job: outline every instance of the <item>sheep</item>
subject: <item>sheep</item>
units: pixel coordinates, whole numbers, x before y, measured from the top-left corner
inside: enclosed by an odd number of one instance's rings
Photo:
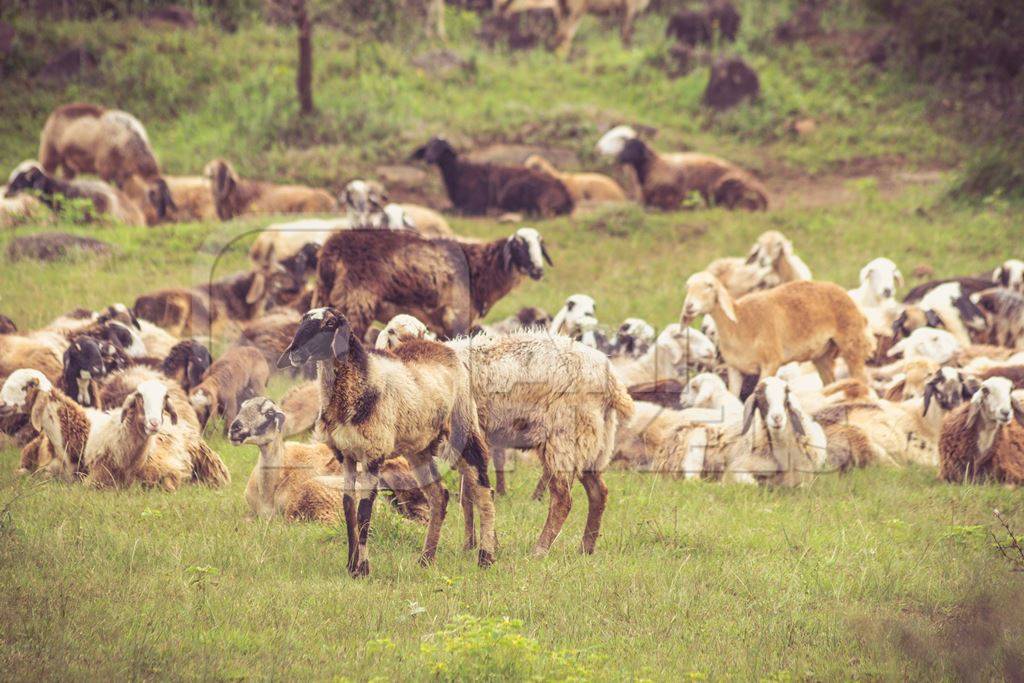
[[[522,330],[531,330],[536,329],[549,330],[553,317],[540,307],[522,307],[517,313],[484,328],[495,335],[499,335]]]
[[[940,279],[929,281],[916,286],[909,291],[903,298],[903,302],[907,304],[919,303],[930,292],[941,285],[956,285],[955,294],[969,295],[982,290],[997,286],[997,283],[987,277],[968,277],[963,277]]]
[[[273,366],[284,350],[290,343],[300,322],[301,315],[295,311],[283,309],[265,315],[245,324],[236,343],[241,346],[248,346],[259,350],[267,361],[268,365]]]
[[[237,416],[230,426],[230,438],[233,445],[251,444],[259,446],[260,455],[247,483],[244,497],[250,508],[250,518],[280,515],[289,521],[317,521],[329,524],[338,523],[342,507],[341,491],[329,480],[342,474],[341,467],[327,444],[304,444],[283,441],[286,416],[269,398],[255,397],[243,403]],[[426,523],[428,507],[405,460],[398,457],[381,465],[380,476],[384,486],[395,492],[394,505],[403,515]]]
[[[13,197],[27,190],[34,190],[43,204],[54,211],[61,209],[60,201],[83,199],[91,202],[95,214],[109,216],[116,221],[132,226],[142,226],[154,224],[158,219],[155,213],[146,211],[148,204],[140,206],[121,190],[100,180],[59,180],[48,175],[37,165],[31,165],[11,179],[6,188],[6,196]],[[93,212],[89,212],[90,219]]]
[[[1019,400],[1012,396],[1012,383],[1007,378],[993,377],[984,381],[969,403],[961,406],[947,417],[943,425],[939,442],[940,478],[952,482],[972,482],[990,479],[1016,486],[1024,483],[1024,411]]]
[[[574,206],[572,197],[562,181],[532,169],[469,161],[459,157],[454,148],[445,139],[435,137],[413,152],[411,157],[439,167],[449,198],[457,210],[466,215],[485,215],[489,209],[498,209],[504,212],[518,212],[545,217],[572,213]]]
[[[688,479],[700,475],[700,470],[690,471],[693,461],[702,461],[707,444],[709,432],[717,434],[717,428],[689,420],[682,411],[665,408],[657,404],[635,401],[633,414],[631,418],[622,422],[617,431],[611,464],[617,468],[671,474],[684,474]]]
[[[716,2],[696,11],[686,10],[673,14],[669,19],[665,33],[666,37],[675,37],[680,43],[692,47],[702,44],[711,45],[716,26],[721,38],[730,42],[735,41],[739,28],[741,18],[735,7],[729,2]]]
[[[711,274],[722,283],[733,298],[737,299],[753,291],[771,288],[779,284],[779,279],[773,272],[747,260],[736,257],[724,257],[713,260],[704,270]]]
[[[201,428],[199,419],[189,400],[187,392],[175,381],[158,369],[144,365],[136,365],[113,371],[108,370],[108,374],[100,383],[98,404],[110,408],[123,405],[126,399],[143,383],[149,381],[159,382],[166,387],[168,396],[180,423],[198,433]]]
[[[352,226],[349,218],[338,218],[336,219],[305,219],[269,225],[259,233],[249,250],[249,257],[253,270],[268,274],[274,271],[280,262],[298,254],[309,245],[314,245],[314,254],[335,231],[348,229]]]
[[[860,287],[847,291],[860,308],[876,308],[893,301],[897,288],[903,287],[903,277],[894,262],[887,258],[879,257],[871,261],[862,268],[859,274]]]
[[[143,202],[156,208],[156,220],[163,219],[167,210],[176,208],[167,185],[161,177],[159,166],[144,128],[136,118],[124,111],[106,109],[97,105],[85,103],[75,103],[59,107],[50,114],[40,135],[39,162],[46,174],[52,174],[60,167],[68,179],[79,173],[95,173],[102,179],[128,191],[128,185],[141,186],[144,197],[139,197],[141,209]]]
[[[1019,293],[1024,294],[1024,261],[1017,259],[1008,259],[993,271],[992,278],[994,284],[1010,289]]]
[[[543,332],[518,332],[491,339],[459,339],[448,343],[471,372],[472,393],[478,407],[481,426],[493,448],[534,448],[542,465],[543,477],[551,494],[547,520],[533,550],[535,555],[544,555],[558,535],[571,508],[570,488],[575,478],[580,480],[588,496],[589,510],[581,548],[587,555],[594,552],[608,493],[602,474],[612,456],[618,423],[632,417],[633,405],[624,385],[611,370],[608,359],[601,353],[565,337],[553,337]]]
[[[659,334],[654,343],[642,357],[636,359],[616,358],[613,363],[613,370],[619,379],[628,387],[664,380],[674,380],[686,377],[692,368],[712,368],[718,352],[714,344],[700,332],[689,327],[674,323],[669,325]]]
[[[403,211],[406,218],[416,232],[425,237],[432,238],[442,238],[454,236],[454,232],[444,217],[436,211],[427,207],[411,204],[404,203],[396,205]]]
[[[484,243],[463,242],[441,239],[429,240],[407,231],[357,231],[337,233],[329,239],[320,252],[314,306],[332,305],[343,311],[357,336],[362,340],[371,322],[388,320],[399,312],[413,315],[425,323],[432,332],[449,337],[466,333],[474,323],[488,312],[493,304],[519,284],[525,275],[537,281],[544,275],[544,262],[552,263],[540,234],[534,228],[520,228],[511,237]]]
[[[730,209],[765,210],[768,206],[768,194],[762,184],[745,171],[730,162],[710,155],[694,153],[659,154],[638,138],[636,131],[628,126],[618,126],[604,135],[597,144],[597,151],[635,169],[645,204],[666,210],[678,210],[693,192],[697,192],[707,205],[725,206]]]
[[[627,318],[623,322],[610,342],[608,352],[609,357],[614,358],[618,357],[636,359],[644,356],[655,342],[656,333],[654,328],[644,320],[637,318]]]
[[[923,395],[927,381],[940,369],[940,364],[930,358],[920,357],[909,360],[903,364],[902,370],[885,389],[883,398],[890,401],[903,401]]]
[[[987,321],[984,314],[971,299],[971,294],[959,282],[951,282],[936,286],[927,292],[916,304],[921,309],[933,311],[942,322],[942,326],[963,345],[982,340],[986,331]]]
[[[70,344],[63,357],[63,371],[57,386],[62,392],[83,406],[102,409],[100,402],[98,380],[104,377],[107,373],[101,349],[102,342],[90,336],[81,336]]]
[[[63,367],[62,356],[69,342],[61,335],[52,333],[45,334],[12,334],[0,335],[0,380],[20,368],[30,368],[40,371],[50,382],[56,382],[62,373]]]
[[[325,307],[306,312],[292,343],[280,359],[277,367],[298,367],[312,361],[317,364],[323,408],[317,427],[344,468],[345,488],[343,504],[349,543],[348,572],[354,577],[369,575],[367,540],[376,488],[373,481],[385,461],[398,456],[405,457],[429,502],[430,520],[420,560],[423,565],[433,563],[449,496],[439,477],[433,460],[448,453],[463,476],[463,510],[474,504],[481,515],[478,564],[485,567],[493,564],[495,551],[494,508],[487,471],[488,453],[470,387],[469,373],[453,350],[437,342],[411,339],[391,353],[365,349],[348,321],[337,309]],[[367,493],[356,490],[356,463],[362,463],[371,482]],[[467,549],[476,545],[471,516],[467,516]]]
[[[960,372],[952,368],[940,368],[928,380],[921,396],[898,402],[885,400],[871,400],[837,404],[816,412],[815,417],[822,425],[842,424],[858,428],[867,436],[877,455],[873,460],[894,465],[915,464],[934,467],[939,464],[938,444],[944,417],[963,402],[970,400],[973,391],[971,382]]]
[[[241,179],[229,162],[223,159],[215,159],[206,165],[203,175],[210,180],[217,215],[222,221],[245,215],[300,213],[333,213],[337,207],[334,198],[324,190],[295,185],[278,185],[260,181]]]
[[[628,46],[632,42],[633,28],[636,18],[649,6],[650,0],[501,0],[495,8],[500,16],[508,18],[520,13],[532,10],[551,10],[556,20],[555,52],[564,58],[568,55],[574,37],[580,23],[586,14],[608,15],[613,14],[620,15],[621,37],[623,44]]]
[[[1017,350],[1024,350],[1024,296],[1012,290],[1000,287],[981,291],[971,295],[970,300],[985,314],[989,333],[987,342]]]
[[[555,316],[550,325],[549,332],[554,335],[564,335],[581,342],[590,347],[605,351],[607,346],[607,341],[603,334],[598,329],[598,321],[596,315],[596,306],[592,297],[582,294],[574,294],[567,298],[565,303]]]
[[[316,381],[306,381],[291,387],[281,398],[280,402],[281,410],[285,415],[285,422],[283,428],[283,434],[287,437],[312,429],[321,410],[320,389]]]
[[[263,393],[270,374],[270,368],[261,351],[247,346],[234,346],[229,349],[209,367],[201,382],[189,392],[189,402],[195,410],[202,428],[206,427],[213,418],[223,416],[226,430],[237,414],[240,403],[246,399]]]
[[[598,173],[568,173],[560,171],[544,158],[538,155],[531,155],[524,162],[525,167],[538,171],[561,181],[565,186],[577,206],[584,203],[595,204],[613,202],[624,202],[628,199],[625,192],[620,185],[608,176]]]
[[[729,392],[723,380],[715,374],[709,373],[701,373],[689,380],[681,397],[681,404],[687,408],[697,408],[716,411],[720,414],[722,422],[728,422],[739,421],[743,415],[744,405],[739,399]]]
[[[741,449],[742,454],[732,459],[726,470],[725,479],[745,483],[763,482],[787,486],[794,486],[808,481],[813,474],[823,469],[827,463],[827,440],[822,426],[804,412],[785,380],[769,376],[762,378],[744,405],[742,435],[747,434],[753,425],[756,416],[760,416],[761,430],[755,431],[749,446],[738,439],[731,447]],[[763,441],[757,437],[763,434]]]
[[[345,207],[347,218],[352,228],[372,229],[381,227],[385,207],[388,203],[388,197],[383,187],[375,181],[366,181],[357,179],[349,182],[339,195],[338,200],[341,205]]]
[[[792,243],[780,231],[770,230],[761,234],[753,246],[747,258],[747,264],[757,264],[761,269],[770,270],[776,275],[779,283],[789,282],[812,279],[811,271],[800,257],[795,253]]]
[[[914,330],[910,335],[894,344],[886,354],[890,357],[897,357],[901,355],[906,359],[921,358],[928,358],[941,364],[948,363],[962,347],[960,341],[952,334],[944,330],[931,327],[921,327]]]
[[[218,218],[217,212],[209,180],[203,176],[163,176],[170,194],[172,205],[165,208],[166,215],[163,219],[167,222],[211,222]]]
[[[391,319],[383,329],[375,341],[374,347],[378,350],[393,350],[402,343],[410,339],[421,339],[436,340],[436,336],[431,333],[423,323],[413,316],[405,314],[399,314]]]
[[[128,486],[135,481],[173,491],[184,481],[196,480],[220,487],[230,482],[230,476],[222,461],[201,439],[195,431],[179,423],[165,386],[159,382],[143,382],[125,401],[120,410],[107,412],[81,407],[56,388],[38,370],[20,369],[7,378],[0,392],[0,415],[18,409],[30,414],[33,425],[46,436],[49,445],[60,457],[60,467],[50,469],[69,482],[83,475],[87,484],[100,488]],[[171,425],[165,425],[163,417],[165,411],[171,418]]]
[[[722,284],[708,273],[700,272],[689,277],[680,323],[686,326],[699,314],[711,314],[718,331],[720,353],[729,367],[730,389],[738,393],[741,373],[766,377],[775,374],[783,364],[793,361],[813,361],[824,385],[834,381],[834,363],[838,355],[846,362],[851,377],[866,382],[865,362],[874,350],[875,339],[868,331],[866,319],[843,289],[832,283],[812,281],[788,282],[768,291],[752,293],[735,302]]]

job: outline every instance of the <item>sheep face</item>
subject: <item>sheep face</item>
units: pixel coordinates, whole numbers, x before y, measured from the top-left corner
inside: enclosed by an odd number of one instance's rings
[[[786,429],[787,422],[791,423],[795,432],[799,435],[804,435],[804,428],[800,415],[800,408],[787,383],[783,380],[776,377],[768,377],[761,380],[756,389],[746,401],[744,409],[743,434],[747,433],[752,426],[755,410],[759,413],[769,433],[780,434]]]
[[[773,268],[780,258],[792,255],[792,244],[782,233],[774,230],[762,233],[752,248],[745,263],[750,264],[755,263],[762,268]]]
[[[371,225],[373,216],[381,213],[389,200],[385,191],[379,183],[357,179],[348,183],[339,197],[339,201],[345,205],[349,217],[354,226],[366,226]]]
[[[106,375],[107,371],[100,346],[101,342],[93,338],[86,336],[78,339],[68,347],[63,356],[63,380],[64,386],[76,389],[76,401],[83,405],[90,405],[90,399],[88,387],[90,380],[102,378]]]
[[[30,369],[18,369],[9,375],[0,390],[0,417],[6,417],[15,413],[24,412],[33,404],[37,391],[50,392],[53,387],[49,380],[38,370]]]
[[[319,252],[321,245],[315,242],[308,242],[295,254],[279,261],[277,263],[282,269],[290,275],[295,282],[305,282],[309,274],[315,270],[317,266]]]
[[[563,334],[569,336],[576,336],[583,333],[596,330],[598,326],[598,320],[596,316],[596,305],[592,297],[584,294],[575,294],[567,298],[562,308],[556,315],[552,325],[552,332],[556,334]]]
[[[714,407],[716,394],[727,391],[725,384],[717,375],[710,373],[700,373],[689,381],[681,394],[680,401],[684,407],[709,408]]]
[[[347,356],[352,336],[351,327],[345,316],[332,306],[309,310],[302,318],[292,341],[282,354],[277,364],[277,368],[299,367],[309,362],[323,361],[333,358],[343,358]]]
[[[972,399],[972,406],[988,421],[1004,425],[1008,424],[1014,417],[1024,426],[1024,415],[1021,408],[1013,399],[1011,395],[1013,387],[1012,383],[1009,379],[1001,377],[993,377],[984,381]]]
[[[166,385],[156,380],[148,380],[139,384],[135,392],[126,399],[122,412],[122,422],[128,422],[138,427],[147,435],[151,435],[157,432],[163,426],[164,412],[168,414],[172,424],[177,424],[178,416],[171,403],[168,394]]]
[[[514,268],[528,275],[531,279],[538,280],[543,277],[545,260],[548,265],[554,266],[539,232],[533,228],[525,227],[517,230],[515,234],[508,239],[504,247],[502,256],[504,269],[509,270]]]
[[[708,365],[714,362],[717,355],[717,348],[703,334],[696,330],[674,323],[667,326],[658,336],[655,343],[658,350],[662,353],[666,353],[675,367],[686,363]]]
[[[151,184],[147,191],[147,198],[156,211],[157,219],[162,220],[167,219],[172,212],[176,212],[178,208],[174,201],[168,185],[164,179],[159,178]]]
[[[246,400],[241,406],[238,414],[229,427],[229,437],[232,443],[237,446],[246,443],[261,446],[274,440],[283,428],[286,417],[273,401],[264,397],[257,397]]]
[[[688,326],[698,315],[709,314],[720,304],[728,317],[734,321],[736,317],[722,285],[714,276],[706,272],[692,274],[687,281],[687,291],[681,315],[681,325]]]
[[[208,349],[199,342],[192,340],[187,340],[174,345],[168,354],[162,366],[162,371],[168,376],[178,381],[187,392],[201,382],[203,376],[212,363],[212,357]]]
[[[47,179],[42,169],[37,166],[31,166],[20,171],[16,171],[9,180],[6,192],[7,196],[12,196],[22,191],[29,189],[43,190]]]
[[[1005,262],[993,272],[992,279],[1000,285],[1018,292],[1024,293],[1024,261],[1016,259],[1010,259]]]
[[[32,169],[36,169],[40,173],[44,172],[41,166],[36,160],[27,160],[20,163],[8,176],[8,191],[10,192],[10,186],[18,176],[26,173]]]
[[[929,327],[935,329],[940,329],[944,327],[943,322],[933,310],[925,310],[915,306],[906,306],[893,323],[892,334],[894,340],[899,340],[910,336],[914,330],[924,327]]]
[[[626,142],[637,138],[637,132],[630,126],[621,125],[613,128],[604,134],[599,140],[596,145],[596,149],[600,154],[610,157],[618,157],[622,152]]]
[[[870,304],[879,304],[892,299],[897,288],[903,285],[903,277],[893,261],[884,257],[874,259],[861,269],[859,276],[860,284],[864,288],[871,298]]]
[[[616,156],[617,163],[637,167],[644,163],[649,154],[649,150],[644,142],[638,139],[631,139],[624,142],[621,150]]]
[[[129,358],[143,358],[147,352],[145,345],[138,331],[127,325],[115,320],[105,322],[102,329],[104,338],[108,341],[120,347]]]
[[[391,319],[374,342],[376,350],[392,350],[398,347],[401,343],[410,339],[431,339],[435,337],[420,320],[413,316],[406,314],[399,314]]]
[[[429,164],[442,164],[455,158],[456,152],[449,142],[442,138],[438,137],[434,137],[423,146],[413,152],[410,159],[423,161]]]
[[[932,400],[936,401],[942,410],[948,412],[962,403],[971,399],[977,387],[968,382],[960,371],[949,367],[938,369],[925,385],[923,414],[927,415]]]
[[[620,326],[616,334],[613,344],[616,353],[632,357],[638,357],[644,353],[655,340],[655,330],[651,325],[642,319],[634,318],[627,318]]]

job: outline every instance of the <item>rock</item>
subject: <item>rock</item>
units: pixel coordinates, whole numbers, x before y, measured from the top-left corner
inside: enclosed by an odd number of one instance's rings
[[[60,80],[71,78],[79,75],[84,71],[95,69],[99,64],[99,58],[84,48],[78,47],[62,51],[50,60],[36,75],[43,79]]]
[[[415,56],[411,61],[414,66],[434,76],[446,77],[459,72],[471,70],[472,66],[470,62],[449,50],[435,50]]]
[[[95,255],[108,255],[114,253],[114,247],[107,243],[93,238],[58,232],[42,232],[34,234],[18,237],[11,240],[8,247],[8,257],[13,261],[28,259],[44,261],[53,261],[66,258],[74,252],[88,253]]]
[[[192,11],[185,7],[178,5],[169,5],[161,8],[154,9],[143,14],[142,17],[143,22],[151,26],[166,26],[172,28],[193,28],[198,25]]]
[[[703,96],[703,103],[716,109],[723,110],[731,108],[735,106],[745,99],[755,99],[760,93],[759,80],[755,71],[740,58],[733,57],[720,60],[712,67],[708,84]]]

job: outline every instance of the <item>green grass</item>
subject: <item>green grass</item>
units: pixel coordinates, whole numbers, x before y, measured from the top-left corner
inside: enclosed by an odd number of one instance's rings
[[[0,667],[7,679],[229,679],[677,679],[1000,678],[1022,657],[1021,578],[997,552],[986,532],[1005,537],[991,512],[997,507],[1016,529],[1024,529],[1024,508],[1019,490],[941,484],[929,470],[872,468],[787,491],[680,481],[633,473],[609,473],[610,500],[596,556],[578,555],[586,501],[577,486],[574,512],[548,558],[528,558],[547,507],[527,501],[538,471],[528,462],[511,474],[511,495],[498,500],[499,562],[485,572],[461,549],[461,513],[453,502],[435,568],[415,565],[423,531],[378,504],[371,545],[373,576],[357,582],[344,574],[345,534],[317,524],[246,523],[243,490],[257,452],[233,447],[218,435],[210,441],[232,469],[233,483],[224,491],[187,487],[173,495],[141,490],[103,492],[16,477],[18,452],[0,449]],[[625,50],[597,21],[587,20],[568,64],[542,52],[488,52],[471,44],[475,18],[449,9],[451,44],[472,66],[447,78],[421,73],[409,60],[428,46],[370,42],[320,27],[316,32],[316,119],[299,120],[292,90],[293,33],[249,24],[228,35],[205,24],[189,33],[154,33],[134,23],[39,23],[16,17],[18,48],[3,68],[0,168],[34,155],[39,127],[53,106],[76,98],[125,107],[142,118],[168,171],[194,174],[211,156],[228,156],[248,175],[339,186],[381,164],[398,162],[430,135],[443,131],[462,145],[514,142],[567,147],[589,168],[601,167],[591,148],[601,130],[621,120],[657,126],[659,147],[705,149],[740,161],[763,173],[781,200],[771,212],[750,215],[716,210],[658,214],[632,207],[537,223],[556,262],[541,282],[526,282],[494,308],[492,320],[531,304],[555,311],[570,293],[591,294],[606,325],[639,315],[660,327],[677,320],[686,277],[720,255],[741,255],[764,229],[783,230],[818,277],[853,287],[861,265],[880,254],[893,258],[906,274],[926,264],[939,276],[979,272],[1021,252],[1020,208],[997,197],[975,208],[943,200],[951,172],[928,184],[892,183],[889,171],[952,167],[973,155],[929,111],[937,94],[892,72],[857,65],[839,39],[778,49],[767,38],[787,4],[746,2],[739,51],[760,70],[764,94],[760,103],[715,117],[699,109],[704,70],[673,81],[658,70],[663,17],[643,18],[635,50]],[[248,234],[270,221],[254,219],[227,224],[170,225],[151,229],[60,224],[48,227],[98,237],[117,246],[115,255],[48,264],[0,260],[0,311],[29,330],[76,306],[97,308],[162,287],[194,284],[244,267]],[[99,72],[71,84],[42,86],[30,78],[56,44],[86,44],[104,57]],[[485,238],[507,235],[516,225],[452,218],[457,233]],[[855,3],[840,3],[827,16],[828,27],[856,33],[865,21]],[[794,139],[784,129],[794,115],[818,120],[814,134]],[[0,235],[0,252],[14,238],[43,228],[28,225]]]

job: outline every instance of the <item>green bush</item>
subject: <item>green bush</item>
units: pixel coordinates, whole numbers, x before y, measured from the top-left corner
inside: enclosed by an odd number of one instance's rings
[[[971,200],[1004,198],[1013,199],[1024,199],[1024,149],[1014,149],[1003,146],[992,146],[984,149],[969,161],[952,188],[951,194],[954,198]]]

